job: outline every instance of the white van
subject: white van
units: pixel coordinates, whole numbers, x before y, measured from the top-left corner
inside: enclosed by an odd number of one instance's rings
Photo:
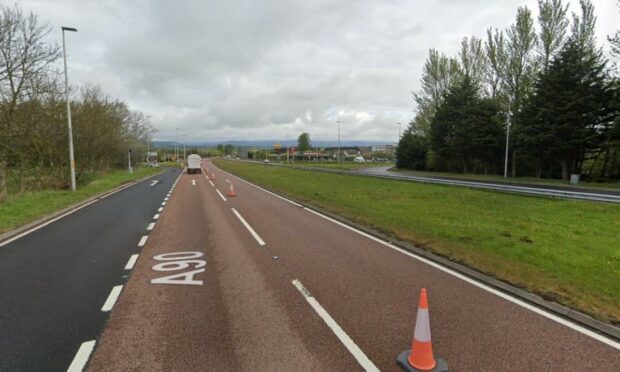
[[[353,161],[357,163],[361,163],[365,162],[365,159],[363,157],[359,156],[357,157],[355,157]]]
[[[201,164],[202,160],[200,156],[196,154],[190,154],[187,159],[187,173],[201,173]]]

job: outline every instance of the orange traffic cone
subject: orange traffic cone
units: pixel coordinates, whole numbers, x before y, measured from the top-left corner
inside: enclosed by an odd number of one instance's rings
[[[422,288],[420,294],[418,309],[411,349],[403,352],[397,358],[397,364],[406,371],[423,371],[448,372],[448,365],[443,359],[434,357],[432,347],[429,316],[428,303],[426,289]]]
[[[236,196],[232,182],[230,184],[230,188],[228,192],[227,191],[227,196],[232,197]]]

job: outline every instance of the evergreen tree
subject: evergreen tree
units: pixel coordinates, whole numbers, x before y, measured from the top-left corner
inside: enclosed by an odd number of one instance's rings
[[[310,136],[308,133],[304,132],[298,138],[298,151],[302,152],[307,151],[311,149],[311,145]]]
[[[410,124],[409,128],[405,131],[398,144],[396,155],[396,164],[398,168],[404,168],[418,170],[426,170],[426,157],[428,149],[428,140],[421,134],[416,132],[413,128],[413,123]]]
[[[567,180],[570,173],[580,173],[586,156],[592,151],[600,147],[602,137],[609,127],[609,106],[611,99],[606,80],[606,64],[599,52],[592,53],[592,48],[579,37],[575,37],[568,41],[555,60],[551,62],[547,71],[540,74],[535,85],[535,93],[530,99],[523,111],[519,114],[520,120],[527,124],[522,127],[522,140],[527,151],[532,155],[559,162],[562,169],[562,178]]]

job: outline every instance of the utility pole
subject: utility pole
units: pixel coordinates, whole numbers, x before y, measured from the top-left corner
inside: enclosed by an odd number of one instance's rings
[[[131,155],[132,151],[130,148],[128,151],[128,170],[131,175],[133,173],[133,169],[131,163]]]
[[[67,111],[68,133],[69,148],[70,168],[70,176],[71,190],[76,191],[75,161],[74,155],[74,151],[72,131],[72,127],[70,106],[69,95],[69,87],[67,69],[66,51],[65,36],[65,31],[77,32],[77,28],[66,27],[62,26],[63,48],[64,71],[65,75],[65,87],[66,105]]]
[[[509,147],[510,128],[511,126],[510,112],[510,108],[509,107],[507,114],[506,138],[505,153],[505,161],[504,174],[504,178],[507,178],[508,172],[508,167]]]
[[[338,159],[338,164],[340,164],[340,145],[340,120],[337,120],[338,128],[338,155],[337,153]]]
[[[287,160],[287,165],[289,162],[289,136],[287,132],[286,134],[286,138],[287,144],[286,144]]]
[[[179,128],[176,128],[176,132],[175,147],[175,159],[178,164],[179,161],[179,148],[178,144],[179,134]]]

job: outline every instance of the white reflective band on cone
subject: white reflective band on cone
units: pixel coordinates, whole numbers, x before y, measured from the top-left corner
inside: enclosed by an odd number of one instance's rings
[[[428,309],[420,309],[419,307],[417,314],[414,337],[416,341],[423,342],[431,342],[431,334],[429,320],[429,316]]]

